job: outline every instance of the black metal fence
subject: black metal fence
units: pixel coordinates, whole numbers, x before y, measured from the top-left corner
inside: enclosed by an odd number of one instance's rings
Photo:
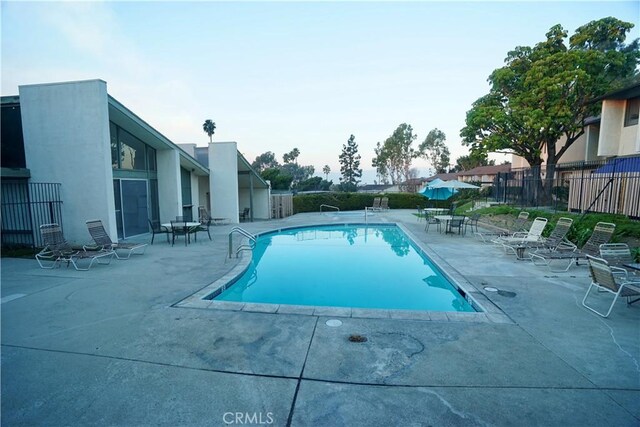
[[[57,223],[62,225],[62,211],[61,184],[55,183],[29,183],[23,180],[9,181],[2,180],[1,185],[1,243],[3,247],[20,246],[39,247],[43,246],[39,231],[41,225],[49,223]]]
[[[604,161],[560,163],[550,169],[551,180],[546,181],[547,167],[537,168],[517,169],[510,172],[497,174],[493,188],[493,196],[497,201],[524,207],[536,207],[560,211],[613,213],[626,215],[631,218],[640,219],[640,157],[625,157]]]

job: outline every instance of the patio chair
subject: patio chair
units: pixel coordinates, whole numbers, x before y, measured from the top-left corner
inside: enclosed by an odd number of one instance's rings
[[[380,210],[389,210],[389,208],[388,204],[389,200],[388,197],[382,197],[381,199],[380,206]]]
[[[87,227],[90,234],[95,243],[95,246],[89,245],[83,246],[83,249],[97,249],[101,248],[105,250],[113,250],[117,259],[122,260],[129,259],[132,254],[143,255],[148,245],[145,243],[129,243],[113,242],[103,226],[102,221],[98,219],[99,220],[90,220],[86,221]],[[125,255],[120,255],[123,251]]]
[[[193,233],[196,241],[197,241],[197,230],[200,225],[194,226],[189,226],[188,222],[182,221],[171,221],[172,237],[172,246],[173,246],[177,237],[183,236],[185,239],[185,247],[190,241],[190,237]]]
[[[566,249],[576,246],[565,238],[571,227],[574,219],[562,217],[557,222],[549,237],[534,241],[524,241],[511,244],[502,244],[506,252],[510,250],[514,252],[518,257],[523,259],[524,250],[529,249],[547,249],[551,251],[554,251],[561,246]],[[519,249],[521,253],[517,253]]]
[[[210,225],[211,227],[212,219],[207,210],[203,206],[199,206],[199,220],[200,224],[197,228],[194,233],[197,240],[197,232],[206,231],[210,240],[212,240],[209,229]]]
[[[517,232],[512,234],[511,236],[499,237],[493,240],[494,243],[502,245],[506,248],[514,245],[527,244],[533,243],[538,244],[542,241],[542,233],[548,221],[546,218],[538,217],[535,219],[527,232]]]
[[[453,216],[452,219],[447,222],[447,228],[446,232],[451,233],[453,233],[453,229],[457,229],[458,230],[458,234],[464,234],[465,216],[463,215],[456,215],[458,216]]]
[[[554,250],[544,249],[539,249],[531,253],[531,259],[535,266],[547,266],[551,271],[558,272],[568,271],[574,261],[577,266],[580,259],[586,259],[587,254],[593,257],[599,257],[599,249],[601,245],[609,242],[615,230],[615,223],[598,222],[595,227],[590,237],[579,250],[575,244],[561,242]],[[552,269],[552,265],[558,261],[569,261],[561,270],[557,270]]]
[[[168,244],[170,240],[169,238],[169,234],[171,234],[171,230],[168,229],[168,228],[161,225],[160,221],[156,220],[152,220],[154,221],[148,219],[148,222],[152,233],[152,237],[151,244],[153,244],[154,240],[156,234],[166,234],[167,242]]]
[[[436,224],[439,232],[440,230],[440,222],[436,217],[435,219],[435,214],[429,211],[425,211],[425,229],[424,227],[425,232],[428,232],[431,224]]]
[[[637,276],[636,272],[624,267],[627,264],[635,263],[629,247],[626,243],[608,243],[600,245],[599,250],[600,258],[606,260],[615,274],[620,274],[626,276],[630,275],[639,277],[636,279],[640,281],[640,276]]]
[[[640,300],[640,298],[630,299],[633,297],[640,297],[640,280],[635,280],[631,281],[623,276],[614,275],[611,266],[604,259],[586,255],[588,261],[590,274],[592,280],[582,301],[582,305],[586,308],[602,317],[608,317],[612,310],[618,297],[627,297],[627,304],[631,304]],[[615,295],[605,315],[586,303],[588,297],[593,286],[600,290],[606,291]]]
[[[40,226],[40,232],[45,246],[35,257],[40,267],[44,269],[52,269],[64,262],[68,265],[72,264],[76,270],[85,271],[89,270],[94,262],[102,264],[109,264],[115,254],[110,250],[99,250],[95,251],[79,250],[74,249],[65,239],[59,224],[54,223],[50,224],[45,224]],[[88,259],[89,263],[86,267],[80,266],[79,261]]]
[[[509,236],[516,232],[524,231],[524,227],[527,221],[529,216],[529,212],[522,211],[511,225],[508,231],[502,232],[479,232],[477,231],[473,234],[478,237],[485,243],[492,243],[492,241],[498,237]]]
[[[381,197],[374,197],[372,205],[371,210],[376,210],[374,211],[380,210]]]
[[[479,218],[480,220],[481,215],[476,213],[466,218],[464,234],[466,234],[467,227],[468,229],[469,227],[473,233],[474,226],[476,234],[478,231],[478,225],[477,225]]]
[[[240,221],[245,221],[249,219],[250,209],[251,208],[244,208],[244,210],[243,211],[239,213],[239,217]]]

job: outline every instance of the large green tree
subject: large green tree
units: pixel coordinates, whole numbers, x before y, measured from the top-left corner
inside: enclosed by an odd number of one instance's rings
[[[270,151],[266,151],[268,152],[263,153],[256,157],[255,161],[250,165],[259,172],[265,169],[272,168],[277,168],[281,166],[278,162],[274,153]]]
[[[625,46],[626,34],[634,25],[609,17],[580,26],[566,43],[568,34],[560,25],[553,26],[546,35],[546,40],[532,47],[517,47],[507,55],[504,66],[494,71],[489,78],[491,88],[488,94],[475,101],[466,118],[466,125],[461,131],[463,143],[471,147],[472,152],[486,153],[491,152],[515,154],[524,158],[536,173],[540,174],[540,166],[546,161],[544,194],[549,196],[556,163],[573,143],[584,133],[584,120],[599,113],[600,104],[592,102],[594,98],[625,85],[637,77],[637,66],[640,56],[637,39]]]
[[[413,132],[412,126],[402,122],[394,131],[391,136],[387,138],[382,145],[379,141],[375,149],[375,156],[372,161],[372,166],[376,168],[377,173],[382,182],[387,182],[387,177],[390,177],[393,184],[399,184],[403,182],[407,182],[411,177],[411,164],[413,159],[419,154],[412,146],[417,137]]]
[[[495,160],[489,160],[486,153],[472,152],[468,155],[461,156],[456,159],[456,163],[453,169],[455,173],[456,172],[468,171],[477,167],[484,166],[495,165]]]
[[[341,182],[340,187],[342,191],[356,191],[359,179],[362,175],[362,170],[360,167],[360,161],[361,157],[358,153],[358,146],[355,140],[355,136],[351,134],[346,144],[343,144],[342,151],[339,156],[340,170],[341,174],[340,181]]]
[[[419,155],[425,158],[430,163],[436,174],[448,172],[450,160],[450,152],[445,143],[446,139],[446,134],[435,127],[428,134],[424,141],[420,144],[418,149]]]

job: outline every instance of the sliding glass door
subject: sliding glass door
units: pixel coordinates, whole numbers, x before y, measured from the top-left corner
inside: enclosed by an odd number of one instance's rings
[[[116,179],[114,182],[114,188],[116,215],[116,219],[118,228],[118,238],[125,238],[147,233],[149,232],[148,221],[149,216],[148,185],[148,180],[136,179]]]

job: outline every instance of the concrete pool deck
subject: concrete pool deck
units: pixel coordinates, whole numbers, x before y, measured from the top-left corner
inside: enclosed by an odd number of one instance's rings
[[[433,227],[427,234],[410,210],[394,210],[375,215],[375,221],[401,222],[426,249],[436,253],[494,307],[493,320],[469,321],[469,317],[439,313],[424,320],[344,316],[340,327],[326,326],[339,313],[319,310],[311,315],[214,309],[177,305],[233,269],[236,261],[226,259],[229,225],[212,227],[212,243],[201,233],[196,243],[171,247],[160,238],[142,255],[82,272],[67,268],[40,270],[35,260],[3,258],[1,274],[2,358],[2,423],[8,425],[190,425],[259,424],[305,426],[442,425],[640,425],[640,304],[629,306],[619,300],[608,319],[599,318],[580,306],[589,281],[586,267],[574,267],[566,273],[554,273],[505,255],[501,249],[483,244],[471,236],[439,235]],[[240,224],[250,232],[321,222],[346,222],[328,215],[300,214],[283,220]],[[368,342],[354,343],[347,339],[352,333],[367,336]],[[595,303],[610,302],[610,295],[594,295]],[[486,285],[504,292],[485,292]]]

